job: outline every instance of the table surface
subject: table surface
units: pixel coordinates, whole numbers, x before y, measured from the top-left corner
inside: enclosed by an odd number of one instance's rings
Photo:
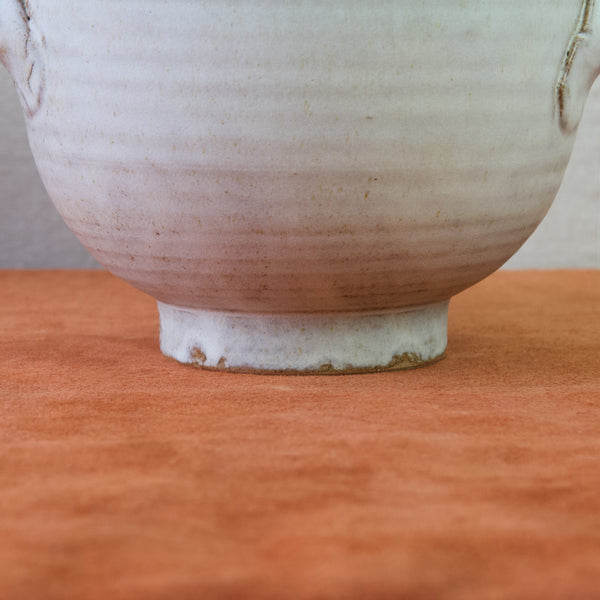
[[[499,272],[451,301],[448,357],[433,366],[404,372],[347,376],[263,376],[209,372],[177,364],[159,354],[157,313],[153,300],[106,273],[94,271],[0,271],[0,599],[108,598],[112,599],[281,598],[446,598],[600,598],[600,271]]]

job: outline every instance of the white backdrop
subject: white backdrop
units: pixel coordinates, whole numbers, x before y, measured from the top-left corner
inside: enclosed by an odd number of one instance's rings
[[[27,143],[23,118],[16,94],[8,75],[0,65],[0,268],[86,268],[99,266],[90,256],[64,224],[48,198],[39,178]],[[561,189],[551,210],[536,232],[505,267],[514,269],[537,268],[600,268],[600,79],[592,90],[578,134],[576,146]]]

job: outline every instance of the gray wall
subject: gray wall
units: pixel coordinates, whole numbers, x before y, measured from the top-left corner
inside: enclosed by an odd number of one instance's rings
[[[62,222],[42,186],[27,144],[24,123],[17,97],[7,73],[0,66],[0,268],[86,268],[99,266]],[[520,251],[506,264],[507,268],[517,269],[532,268],[600,268],[600,79],[592,91],[578,135],[575,150],[562,187],[552,208],[544,221]]]

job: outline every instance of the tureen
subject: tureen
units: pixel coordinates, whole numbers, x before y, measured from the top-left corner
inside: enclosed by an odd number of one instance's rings
[[[162,352],[180,361],[211,368],[271,372],[354,372],[412,367],[438,360],[445,352],[449,298],[496,270],[519,248],[545,215],[556,193],[568,161],[586,95],[600,67],[600,10],[593,0],[465,1],[353,0],[189,0],[126,2],[119,0],[0,0],[0,57],[14,79],[25,114],[30,143],[42,179],[59,212],[84,245],[110,271],[158,299]]]

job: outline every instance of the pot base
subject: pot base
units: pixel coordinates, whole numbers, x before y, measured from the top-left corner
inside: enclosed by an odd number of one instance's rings
[[[437,361],[443,357],[447,341],[447,322],[448,302],[440,303],[394,313],[374,314],[288,314],[266,315],[185,309],[158,302],[160,329],[160,346],[164,354],[180,362],[204,368],[231,371],[283,374],[345,374],[407,369]]]

